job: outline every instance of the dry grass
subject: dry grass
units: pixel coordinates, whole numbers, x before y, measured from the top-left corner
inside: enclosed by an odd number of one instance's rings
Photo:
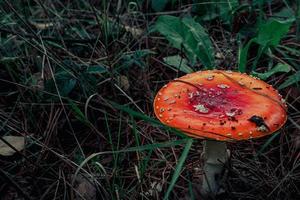
[[[166,66],[163,62],[163,57],[183,52],[174,49],[160,34],[148,32],[159,15],[170,14],[181,16],[189,14],[197,16],[192,10],[193,1],[181,2],[176,1],[162,12],[154,12],[145,0],[141,5],[127,1],[61,1],[0,1],[0,135],[14,135],[26,137],[26,148],[10,157],[0,156],[0,199],[93,199],[95,194],[98,199],[162,199],[167,190],[186,141],[173,131],[161,126],[153,117],[152,101],[156,91],[168,81],[184,74]],[[274,137],[269,137],[251,141],[228,144],[232,153],[231,165],[227,167],[228,178],[225,185],[226,192],[217,199],[268,199],[295,200],[300,198],[300,181],[299,88],[294,84],[280,91],[289,105],[289,119],[284,128]],[[204,22],[218,54],[217,61],[218,68],[236,70],[238,63],[237,57],[240,39],[237,33],[243,28],[253,25],[260,13],[256,6],[256,10],[237,14],[233,21],[233,31],[219,20],[213,20]],[[200,180],[202,176],[200,156],[202,146],[201,141],[195,140],[190,150],[184,166],[171,194],[171,199],[180,199],[192,193],[197,200]],[[282,40],[281,45],[295,49],[296,55],[289,52],[285,55],[274,52],[274,62],[283,61],[293,66],[295,71],[299,70],[299,43],[296,39],[296,29],[294,24],[287,37]],[[271,4],[266,4],[262,7],[268,16],[287,5],[276,0]],[[276,87],[279,86],[290,74],[277,74],[267,80]],[[259,70],[268,70],[268,56],[262,56],[259,65]],[[256,52],[255,46],[250,52],[249,63],[253,62]],[[204,69],[200,63],[193,67],[198,70]],[[243,40],[251,39],[251,32]]]

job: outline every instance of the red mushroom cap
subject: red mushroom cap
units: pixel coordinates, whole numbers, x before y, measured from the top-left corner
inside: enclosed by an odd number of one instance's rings
[[[156,115],[161,122],[171,127],[177,128],[190,136],[200,138],[207,138],[224,141],[231,140],[245,140],[253,138],[258,138],[272,133],[281,128],[287,119],[286,110],[286,105],[277,91],[270,85],[254,77],[244,74],[236,72],[215,70],[209,71],[201,71],[189,74],[172,81],[159,90],[154,101],[154,110]]]

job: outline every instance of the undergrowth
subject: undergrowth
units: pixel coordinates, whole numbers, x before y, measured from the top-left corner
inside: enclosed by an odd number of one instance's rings
[[[218,199],[268,199],[295,200],[300,198],[300,169],[299,100],[300,62],[299,3],[295,1],[234,1],[167,0],[107,1],[63,1],[37,0],[15,1],[1,0],[0,5],[0,136],[16,136],[25,138],[26,147],[9,156],[0,156],[0,198],[5,199],[190,199],[200,199],[199,190],[202,174],[201,162],[199,156],[202,150],[201,141],[184,137],[180,132],[164,126],[155,119],[152,106],[155,93],[167,82],[190,72],[213,68],[245,72],[263,79],[279,90],[288,105],[288,121],[282,129],[271,137],[228,144],[232,154],[225,191]]]

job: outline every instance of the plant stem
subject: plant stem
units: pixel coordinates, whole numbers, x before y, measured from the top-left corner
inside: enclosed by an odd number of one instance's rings
[[[224,166],[228,159],[227,149],[226,144],[225,142],[216,141],[212,140],[205,140],[203,149],[204,151],[204,175],[202,187],[202,191],[203,195],[208,196],[215,196],[218,192],[220,188],[220,183],[222,178],[222,174]]]

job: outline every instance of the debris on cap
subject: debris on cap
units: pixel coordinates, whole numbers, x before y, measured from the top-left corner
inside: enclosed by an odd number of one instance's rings
[[[207,138],[224,141],[243,140],[262,137],[270,134],[281,128],[287,119],[286,110],[286,105],[279,93],[270,85],[254,77],[237,72],[231,72],[219,70],[210,70],[192,73],[176,79],[172,81],[159,90],[154,101],[154,110],[156,115],[161,122],[171,127],[177,128],[190,136],[198,138]]]

